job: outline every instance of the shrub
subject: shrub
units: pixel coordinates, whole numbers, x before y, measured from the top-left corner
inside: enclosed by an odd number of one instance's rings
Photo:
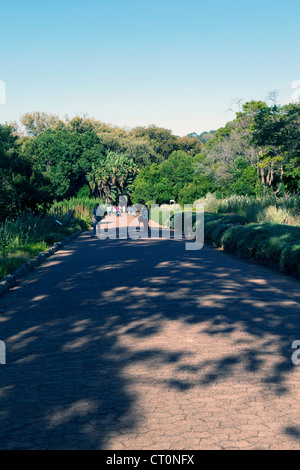
[[[278,224],[263,223],[265,224],[233,225],[224,231],[219,242],[222,247],[223,245],[224,250],[258,262],[274,266],[287,273],[298,275],[300,274],[300,227],[294,227]]]
[[[300,243],[295,244],[291,243],[287,243],[283,249],[281,253],[280,260],[280,266],[281,270],[286,272],[289,273],[294,273],[300,276]]]
[[[60,219],[63,223],[62,226],[56,223],[57,214],[53,213],[52,214],[36,215],[26,212],[22,213],[18,217],[7,219],[0,227],[0,277],[7,275],[31,257],[35,256],[42,251],[46,250],[48,246],[65,238],[71,234],[87,227],[86,221],[75,218],[67,218],[65,213],[60,211]]]
[[[216,246],[222,246],[222,241],[221,243],[223,233],[227,230],[234,225],[243,224],[247,223],[247,218],[236,215],[230,216],[224,216],[217,214],[209,214],[205,213],[205,239]]]
[[[91,193],[90,189],[88,185],[83,185],[79,190],[76,195],[76,199],[89,198],[91,197]]]

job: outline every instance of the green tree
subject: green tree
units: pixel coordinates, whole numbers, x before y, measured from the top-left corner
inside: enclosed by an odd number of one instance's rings
[[[255,195],[257,190],[257,185],[259,182],[259,178],[255,168],[253,166],[249,165],[246,159],[242,157],[236,159],[234,165],[234,169],[231,181],[226,191],[227,194],[248,195]]]
[[[253,141],[260,149],[260,157],[258,166],[261,168],[261,176],[262,182],[268,186],[276,188],[282,183],[286,183],[287,189],[299,191],[300,187],[299,183],[300,171],[300,103],[287,105],[282,107],[275,105],[266,108],[262,108],[256,115],[252,126],[253,132]]]
[[[199,140],[204,144],[213,137],[216,132],[216,130],[212,130],[208,132],[206,131],[205,131],[198,135],[196,132],[190,133],[186,136],[188,137]]]
[[[92,165],[92,169],[87,176],[88,181],[93,194],[106,202],[117,203],[119,196],[126,196],[130,198],[134,178],[137,173],[138,169],[133,160],[123,155],[120,155],[116,153],[110,152],[107,156],[102,158]]]
[[[186,185],[179,191],[178,200],[179,204],[192,204],[198,199],[206,196],[207,193],[211,193],[215,192],[218,188],[215,182],[212,178],[205,174],[198,172],[194,176],[193,181],[187,185]]]
[[[148,139],[157,155],[161,156],[163,159],[167,159],[174,150],[178,150],[178,144],[176,136],[172,135],[172,131],[167,129],[158,127],[153,125],[146,127],[137,127],[133,129],[129,134],[137,138],[144,138]]]
[[[16,213],[26,208],[36,210],[45,206],[51,201],[51,193],[49,180],[43,176],[40,172],[34,169],[31,163],[21,151],[20,145],[12,127],[5,125],[0,125],[0,219],[3,220],[7,215]]]
[[[26,113],[21,117],[20,121],[25,130],[26,134],[30,137],[35,137],[48,129],[53,127],[61,122],[58,116],[53,114],[49,114],[42,112],[34,112]]]
[[[53,129],[49,129],[28,142],[25,146],[24,152],[32,162],[34,168],[48,178],[51,183],[53,197],[59,199],[73,196],[87,181],[86,176],[91,169],[93,164],[103,155],[103,148],[100,143],[98,136],[92,131],[88,131],[84,133],[74,132],[67,129],[57,130]]]
[[[134,183],[134,187],[132,199],[135,203],[148,203],[148,202],[161,204],[164,203],[168,203],[170,199],[178,200],[178,196],[180,191],[184,186],[192,181],[195,170],[193,162],[193,157],[182,151],[174,151],[169,158],[160,164],[154,164],[141,170]]]

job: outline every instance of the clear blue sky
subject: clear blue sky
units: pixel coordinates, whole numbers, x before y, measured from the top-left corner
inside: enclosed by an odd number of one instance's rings
[[[77,113],[85,113],[103,121],[122,126],[148,125],[153,123],[173,130],[178,135],[218,128],[234,117],[233,113],[227,111],[233,99],[264,99],[269,91],[278,89],[280,102],[285,103],[292,95],[291,83],[300,79],[300,39],[299,30],[300,0],[209,0],[159,0],[0,0],[0,79],[6,83],[8,101],[0,106],[0,123],[16,119],[23,113],[37,110],[72,116]]]

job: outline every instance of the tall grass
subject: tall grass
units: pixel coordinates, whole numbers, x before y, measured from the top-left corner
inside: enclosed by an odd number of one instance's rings
[[[17,268],[26,261],[41,252],[46,250],[48,246],[62,240],[77,231],[88,228],[86,222],[77,218],[69,218],[65,212],[61,211],[59,220],[62,225],[56,223],[57,214],[36,215],[25,213],[21,214],[17,217],[8,219],[0,226],[0,278],[8,274]]]
[[[74,211],[74,216],[88,223],[92,220],[91,219],[94,207],[97,202],[102,203],[99,200],[92,198],[85,197],[79,198],[74,197],[67,200],[56,202],[51,206],[49,213],[54,214],[57,218],[62,217],[71,210]]]
[[[300,225],[300,195],[288,195],[279,198],[274,194],[268,194],[264,196],[256,198],[252,196],[233,196],[223,199],[219,199],[214,195],[209,193],[206,197],[198,200],[194,203],[204,204],[205,211],[223,214],[234,214],[242,216],[246,216],[249,222],[255,222],[262,223],[267,222],[291,225]]]

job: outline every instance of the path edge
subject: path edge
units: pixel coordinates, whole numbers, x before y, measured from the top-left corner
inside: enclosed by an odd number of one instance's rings
[[[10,274],[0,279],[0,297],[8,291],[17,285],[19,280],[24,277],[25,277],[39,266],[46,260],[50,257],[84,232],[85,231],[81,230],[76,232],[65,239],[61,241],[56,243],[45,251],[41,252],[35,257],[24,263],[18,268]]]

